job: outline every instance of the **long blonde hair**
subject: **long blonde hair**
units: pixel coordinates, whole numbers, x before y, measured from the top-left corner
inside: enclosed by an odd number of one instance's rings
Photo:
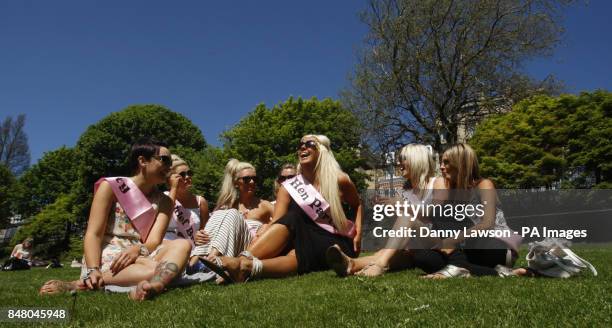
[[[319,183],[321,194],[330,205],[330,212],[332,220],[337,229],[344,231],[347,227],[347,219],[342,207],[338,182],[339,176],[344,173],[335,158],[331,150],[329,138],[323,135],[306,135],[301,138],[314,138],[317,142],[317,147],[319,154],[315,167],[315,180]],[[300,164],[298,164],[297,172],[301,173],[302,169]]]
[[[245,162],[241,162],[236,159],[230,159],[225,167],[224,176],[220,193],[216,205],[215,210],[220,209],[238,208],[239,202],[239,194],[237,189],[234,184],[236,182],[238,173],[245,169],[250,169],[255,170],[255,168],[252,164]]]
[[[422,198],[426,191],[427,185],[431,178],[435,177],[435,161],[434,161],[431,148],[424,145],[411,143],[404,146],[400,152],[400,160],[406,167],[409,172],[410,184],[413,189],[418,189],[418,195]]]
[[[473,149],[468,144],[460,143],[452,146],[445,151],[443,155],[448,159],[449,165],[457,171],[457,173],[455,181],[450,181],[450,187],[458,189],[468,189],[474,186],[475,182],[481,179],[477,157]]]

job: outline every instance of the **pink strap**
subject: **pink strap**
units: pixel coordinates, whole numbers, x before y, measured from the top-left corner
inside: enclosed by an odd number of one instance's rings
[[[354,238],[356,231],[353,221],[347,220],[347,232],[340,231],[332,224],[331,219],[325,214],[330,205],[316,189],[310,183],[305,181],[301,175],[298,175],[293,178],[287,180],[282,183],[285,188],[293,199],[308,216],[319,226],[330,233],[342,235],[350,238]]]
[[[94,184],[94,195],[102,181],[107,181],[111,187],[114,194],[134,227],[139,233],[141,238],[141,242],[145,242],[156,219],[157,212],[146,197],[130,178],[124,177],[108,177],[101,178]]]
[[[186,239],[191,243],[192,247],[195,247],[195,235],[194,237],[195,229],[195,225],[191,216],[191,211],[187,209],[176,199],[172,218],[175,222],[179,233],[178,234],[179,237]]]

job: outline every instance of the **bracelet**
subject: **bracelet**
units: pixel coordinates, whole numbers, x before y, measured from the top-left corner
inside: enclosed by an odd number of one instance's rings
[[[89,279],[92,272],[96,271],[100,271],[99,267],[87,267],[86,273],[85,274],[82,280],[84,282]]]
[[[141,245],[139,249],[139,255],[142,256],[149,256],[150,254],[150,253],[147,247],[143,245]]]

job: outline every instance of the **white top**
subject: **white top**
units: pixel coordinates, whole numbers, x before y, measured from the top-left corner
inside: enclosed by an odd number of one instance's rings
[[[198,207],[196,208],[185,208],[191,212],[191,217],[194,223],[194,227],[196,231],[200,229],[201,220],[200,213],[200,205],[204,198],[200,196],[196,196],[197,203]],[[168,225],[164,239],[167,240],[174,240],[179,238],[177,234],[177,230],[176,217],[173,211],[173,215]],[[164,192],[168,195],[170,193]]]
[[[14,249],[13,252],[12,256],[18,259],[28,260],[29,262],[31,255],[31,254],[30,250],[26,249],[23,248],[23,244],[17,244]]]

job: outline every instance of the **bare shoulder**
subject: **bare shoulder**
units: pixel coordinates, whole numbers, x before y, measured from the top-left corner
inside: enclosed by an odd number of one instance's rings
[[[342,188],[351,186],[353,183],[350,178],[346,173],[343,172],[338,175],[338,183]]]
[[[116,198],[112,189],[111,185],[105,180],[103,180],[97,188],[95,192],[94,199],[94,201],[106,201],[111,202],[109,201],[115,202]]]
[[[432,178],[436,180],[434,180],[433,188],[436,189],[445,189],[447,188],[446,183],[444,178],[440,177],[436,177]]]
[[[478,189],[493,190],[495,189],[495,186],[493,182],[489,179],[483,179],[478,182],[477,187]]]

